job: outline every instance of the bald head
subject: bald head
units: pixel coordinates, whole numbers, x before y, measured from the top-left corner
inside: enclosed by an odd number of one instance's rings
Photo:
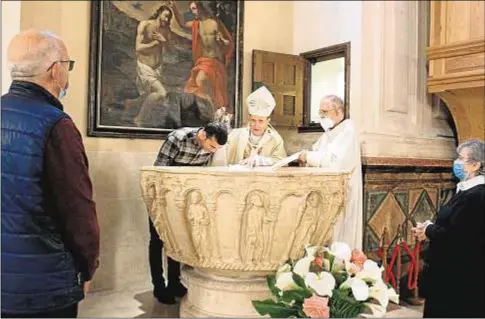
[[[30,78],[41,77],[45,75],[48,68],[56,61],[64,59],[68,59],[66,47],[61,39],[57,36],[49,32],[30,29],[20,33],[13,38],[9,45],[7,53],[7,57],[11,73],[12,79],[26,80],[26,78]]]
[[[69,70],[72,69],[73,63],[69,58],[66,46],[60,38],[50,32],[29,29],[15,36],[10,43],[7,52],[7,57],[12,79],[31,82],[35,83],[43,87],[56,97],[62,98],[65,94],[69,85]]]

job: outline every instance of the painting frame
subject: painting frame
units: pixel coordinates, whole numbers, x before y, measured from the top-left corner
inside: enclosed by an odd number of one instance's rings
[[[139,139],[165,139],[167,135],[178,127],[165,129],[133,127],[106,125],[100,124],[102,98],[101,97],[101,78],[103,47],[103,1],[92,1],[91,5],[89,61],[88,105],[88,114],[87,137],[94,137],[116,138]],[[228,97],[233,100],[234,110],[232,126],[239,127],[242,120],[243,64],[244,53],[243,48],[244,14],[244,0],[236,0],[237,8],[234,41],[235,70],[234,75],[234,94]]]

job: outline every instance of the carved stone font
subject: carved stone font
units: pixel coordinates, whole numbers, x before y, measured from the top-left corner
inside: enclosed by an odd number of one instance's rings
[[[227,167],[146,167],[142,169],[141,187],[148,212],[160,237],[165,244],[167,256],[199,270],[194,273],[183,269],[184,280],[189,289],[188,297],[182,302],[181,310],[183,315],[197,316],[232,317],[258,315],[249,308],[242,312],[217,312],[217,301],[211,313],[210,297],[217,289],[212,286],[208,289],[209,277],[215,275],[224,287],[232,285],[238,300],[246,295],[247,306],[251,307],[250,301],[255,292],[250,293],[251,287],[258,287],[258,298],[270,290],[264,290],[260,284],[249,285],[248,280],[261,280],[267,274],[277,269],[281,263],[291,258],[302,257],[305,245],[326,245],[332,237],[333,228],[345,204],[349,174],[345,172],[337,172],[316,168],[285,168],[275,171],[268,168],[244,169],[234,169]],[[192,278],[194,287],[205,292],[203,313],[193,310],[198,300],[191,287]],[[201,286],[200,282],[208,283]]]

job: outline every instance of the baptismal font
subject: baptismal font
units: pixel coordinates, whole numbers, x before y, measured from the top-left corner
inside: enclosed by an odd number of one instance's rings
[[[328,244],[332,237],[333,227],[339,217],[347,197],[349,173],[318,168],[285,167],[275,171],[270,168],[238,169],[227,167],[143,167],[141,179],[142,192],[151,219],[164,245],[166,255],[184,264],[181,274],[182,281],[189,291],[180,304],[180,317],[260,317],[251,304],[251,300],[262,300],[271,297],[265,276],[274,272],[285,261],[302,257],[305,244],[320,245]]]

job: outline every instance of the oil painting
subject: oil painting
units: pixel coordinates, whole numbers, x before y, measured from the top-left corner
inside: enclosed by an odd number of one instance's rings
[[[242,59],[243,1],[177,1],[92,1],[91,31],[88,136],[139,138],[163,138],[176,128],[201,126],[213,120],[222,119],[236,126],[240,118],[242,74]]]

